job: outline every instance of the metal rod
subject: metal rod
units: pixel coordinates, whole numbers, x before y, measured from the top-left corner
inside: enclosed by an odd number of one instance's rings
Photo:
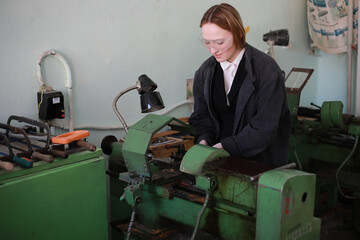
[[[310,105],[314,106],[320,109],[321,109],[321,107],[312,102],[311,101]]]
[[[274,169],[271,170],[288,169],[296,168],[296,163],[290,163],[285,165],[284,165]],[[261,174],[258,174],[252,177],[250,177],[250,180],[253,181],[257,180],[263,173],[259,173]]]
[[[352,91],[352,52],[353,32],[353,0],[349,0],[348,3],[348,34],[347,53],[347,102],[347,114],[351,114]]]
[[[356,79],[355,83],[356,87],[355,98],[355,116],[359,116],[360,114],[360,55],[357,49],[357,59],[356,64],[357,62],[356,69]],[[360,36],[360,28],[358,25],[357,30],[357,36],[358,36]],[[359,23],[360,21],[360,15],[358,11],[357,15],[358,15],[357,19],[357,23]],[[358,37],[357,38],[357,46],[360,46],[360,38]],[[358,2],[358,6],[360,6],[360,0]],[[359,49],[359,47],[356,48]]]

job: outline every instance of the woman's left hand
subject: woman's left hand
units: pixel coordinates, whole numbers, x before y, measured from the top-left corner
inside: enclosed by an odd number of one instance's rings
[[[220,149],[223,149],[223,147],[221,143],[218,143],[212,146],[212,147]]]

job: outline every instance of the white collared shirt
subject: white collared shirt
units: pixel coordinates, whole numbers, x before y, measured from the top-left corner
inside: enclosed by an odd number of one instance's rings
[[[221,62],[220,63],[224,73],[224,81],[226,96],[230,92],[233,81],[238,68],[240,62],[244,54],[245,50],[245,48],[244,47],[236,58],[232,63],[227,61]]]

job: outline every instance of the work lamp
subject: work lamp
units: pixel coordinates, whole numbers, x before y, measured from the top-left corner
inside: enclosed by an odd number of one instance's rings
[[[126,89],[121,92],[114,98],[113,105],[113,109],[115,113],[123,125],[126,133],[128,132],[128,127],[124,119],[121,115],[117,108],[116,104],[120,97],[126,93],[132,90],[136,89],[140,95],[141,111],[143,113],[147,113],[159,110],[164,108],[164,106],[160,93],[154,90],[157,88],[157,84],[150,79],[146,74],[142,74],[144,75],[139,76],[138,80],[135,85]]]

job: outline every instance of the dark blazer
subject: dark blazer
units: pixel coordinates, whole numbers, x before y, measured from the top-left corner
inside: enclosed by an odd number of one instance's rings
[[[224,149],[229,152],[231,156],[238,156],[261,162],[270,163],[279,166],[287,163],[288,150],[290,131],[290,115],[287,102],[283,75],[279,67],[273,58],[246,43],[245,50],[245,68],[246,74],[238,96],[236,110],[233,125],[233,135],[219,140],[219,124],[211,107],[211,89],[214,72],[217,61],[213,56],[206,60],[196,72],[194,78],[193,95],[194,93],[194,112],[190,115],[189,124],[195,127],[198,131],[197,142],[204,139],[211,145],[221,142]]]

